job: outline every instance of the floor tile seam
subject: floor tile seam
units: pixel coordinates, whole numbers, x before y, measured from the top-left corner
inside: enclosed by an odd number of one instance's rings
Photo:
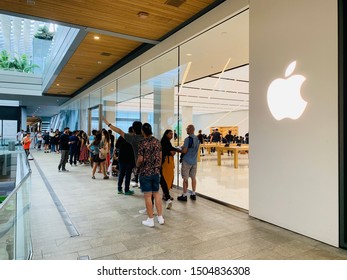
[[[67,212],[51,185],[49,181],[45,175],[38,162],[35,158],[34,163],[39,174],[43,181],[45,186],[49,193],[51,198],[55,205],[63,221],[70,236],[78,236],[79,234],[77,229],[74,225]]]
[[[58,222],[60,227],[63,226],[63,223],[55,205],[54,204],[53,200],[52,200],[43,180],[38,171],[35,164],[30,168],[34,171],[32,174],[35,178],[34,180],[35,184],[35,188],[31,192],[31,197],[35,195],[35,199],[31,198],[30,221],[31,227],[31,233],[34,237],[31,238],[35,239],[35,236],[40,236],[37,238],[44,239],[56,239],[43,236],[42,232],[47,233],[46,227],[50,225],[56,225]],[[42,215],[42,211],[44,208],[45,212],[44,217],[47,217],[47,206],[48,208],[49,221],[43,222]],[[44,204],[39,204],[44,198]],[[40,186],[40,190],[36,189]],[[31,181],[33,181],[33,177],[32,177]],[[65,234],[66,232],[65,228],[64,230]],[[44,195],[44,197],[41,196]]]

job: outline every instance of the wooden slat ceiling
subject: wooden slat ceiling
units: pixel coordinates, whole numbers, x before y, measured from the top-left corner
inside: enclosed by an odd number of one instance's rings
[[[57,23],[74,25],[85,28],[90,28],[113,32],[153,40],[158,40],[207,7],[215,2],[223,2],[214,0],[87,0],[70,0],[66,1],[48,0],[1,0],[0,5],[0,10],[26,16],[53,21]],[[52,95],[71,96],[106,70],[140,46],[142,42],[89,32],[82,41],[74,53],[45,94]],[[147,18],[138,17],[139,12],[149,13]],[[183,3],[178,7],[166,4],[166,2]],[[95,34],[99,36],[99,40],[94,39]],[[112,55],[105,56],[101,53],[108,53]]]

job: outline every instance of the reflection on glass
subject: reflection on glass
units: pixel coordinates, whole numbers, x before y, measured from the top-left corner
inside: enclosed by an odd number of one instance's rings
[[[115,123],[116,118],[115,114],[116,110],[116,82],[112,82],[102,88],[102,96],[103,112],[103,116],[112,123]],[[103,122],[103,126],[106,128],[105,124]]]
[[[248,10],[209,30],[180,46],[180,67],[187,67],[191,63],[189,73],[184,77],[184,71],[180,71],[180,87],[176,89],[178,93],[177,99],[181,137],[182,142],[187,135],[184,128],[190,123],[194,124],[196,135],[200,129],[206,136],[206,141],[210,141],[208,136],[214,128],[218,127],[224,137],[229,127],[237,127],[240,134],[248,133],[248,121],[249,79],[248,74],[249,52],[249,32],[240,32],[240,30],[248,30],[249,22]],[[198,192],[212,198],[247,209],[248,205],[247,191],[248,173],[247,168],[248,160],[247,156],[241,157],[244,163],[244,171],[241,167],[237,172],[225,173],[225,169],[233,168],[232,156],[222,155],[222,166],[217,166],[217,152],[209,153],[205,148],[205,153],[198,165],[197,179],[198,183]],[[229,189],[221,194],[213,190],[210,186],[217,184],[221,188]],[[233,183],[234,179],[237,185],[237,194],[236,196]],[[238,181],[237,174],[241,179],[241,173],[246,179]],[[235,199],[237,196],[243,199]]]
[[[71,132],[75,130],[80,129],[79,119],[79,113],[80,101],[78,100],[76,101],[75,101],[69,105],[65,116],[64,123],[63,127],[69,127]]]
[[[99,89],[95,91],[90,94],[89,99],[90,100],[89,103],[90,103],[89,105],[90,109],[92,107],[99,106],[97,105],[101,104],[101,90]]]
[[[91,130],[99,130],[99,106],[96,107],[91,109],[90,112],[91,120],[90,118],[91,124]]]
[[[0,120],[0,141],[1,145],[8,145],[8,142],[11,141],[16,141],[17,127],[17,121],[15,120]]]
[[[88,118],[88,108],[90,107],[89,102],[89,96],[82,97],[80,105],[81,111],[80,116],[81,114],[81,122],[80,129],[87,131],[88,129],[88,122],[87,124]]]
[[[132,126],[133,121],[138,121],[141,119],[140,100],[140,68],[123,77],[118,80],[118,85],[116,99],[116,126],[127,132],[129,127]]]
[[[141,105],[142,121],[152,124],[154,136],[160,139],[163,133],[166,129],[172,129],[175,127],[177,120],[174,113],[175,99],[175,87],[178,83],[178,50],[176,49],[167,53],[148,63],[141,68],[141,75],[142,79],[141,84]]]

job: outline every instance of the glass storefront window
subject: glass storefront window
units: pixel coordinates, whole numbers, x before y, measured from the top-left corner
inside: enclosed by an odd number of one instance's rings
[[[116,117],[115,112],[116,114],[116,82],[112,82],[102,88],[102,96],[103,114],[106,118],[108,120],[112,123],[115,123]],[[103,126],[108,129],[105,125],[103,122]]]
[[[178,52],[176,48],[141,67],[141,107],[142,121],[152,124],[154,136],[160,139],[166,129],[174,129],[177,119],[175,119],[175,85],[177,84],[178,76]]]
[[[90,93],[89,97],[89,101],[90,105],[89,104],[90,109],[92,107],[99,106],[97,105],[101,104],[101,89],[99,89],[95,91],[91,93]]]
[[[180,85],[178,89],[179,113],[180,125],[182,122],[182,141],[187,136],[185,130],[188,124],[194,124],[196,136],[199,130],[206,135],[206,143],[210,143],[212,130],[217,128],[224,138],[229,129],[236,127],[235,131],[244,133],[248,131],[248,99],[249,95],[248,84],[247,65],[249,61],[249,52],[248,48],[249,32],[239,32],[248,28],[249,20],[247,11],[220,24],[180,46],[180,65],[182,69],[180,73]],[[200,151],[202,157],[198,164],[197,181],[197,191],[202,194],[214,199],[222,201],[248,210],[248,154],[238,155],[240,164],[238,169],[235,169],[233,160],[236,155],[225,152],[223,154],[222,145],[224,148],[223,137],[219,141],[211,145],[220,145],[220,147],[204,148],[204,153]],[[215,191],[211,186],[218,186],[219,190]],[[215,42],[224,42],[218,44]]]
[[[89,96],[84,96],[84,97],[80,99],[80,129],[82,129],[84,131],[88,131],[88,116],[89,100]]]
[[[80,108],[80,100],[77,100],[70,104],[67,110],[67,122],[66,126],[70,128],[71,132],[72,131],[79,129],[80,129],[79,117],[79,113],[80,113],[78,109]]]
[[[117,80],[116,110],[116,126],[123,130],[123,131],[128,132],[128,127],[132,126],[132,122],[141,120],[140,87],[140,69],[136,69],[136,70],[124,76]]]

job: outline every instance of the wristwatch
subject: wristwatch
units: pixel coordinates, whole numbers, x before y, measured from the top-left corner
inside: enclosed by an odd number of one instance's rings
[[[109,128],[111,125],[111,123],[109,123],[108,126]]]

